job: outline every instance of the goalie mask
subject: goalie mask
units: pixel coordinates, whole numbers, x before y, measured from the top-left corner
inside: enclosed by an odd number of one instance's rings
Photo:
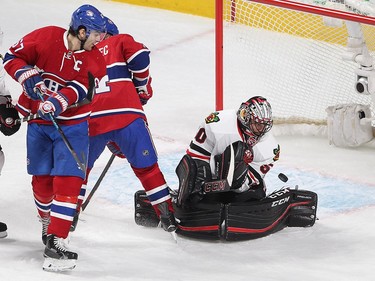
[[[251,98],[247,101],[241,104],[240,108],[237,112],[237,118],[239,122],[242,131],[245,137],[246,141],[250,146],[254,146],[272,127],[273,123],[272,116],[272,111],[271,106],[268,101],[264,98],[260,96],[256,96]]]

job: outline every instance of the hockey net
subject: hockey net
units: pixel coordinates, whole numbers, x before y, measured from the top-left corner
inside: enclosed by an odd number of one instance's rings
[[[327,115],[326,108],[333,105],[349,103],[371,104],[372,100],[371,95],[360,94],[356,91],[357,71],[359,65],[356,61],[348,59],[344,60],[343,56],[350,57],[354,52],[347,47],[349,34],[347,29],[346,20],[324,16],[308,9],[315,6],[323,9],[324,13],[330,15],[332,9],[343,12],[344,17],[356,22],[356,15],[360,15],[362,21],[368,17],[367,23],[359,23],[365,43],[371,57],[375,51],[375,28],[372,24],[372,20],[375,25],[375,18],[368,14],[373,11],[360,9],[349,3],[336,3],[327,1],[316,3],[302,4],[302,11],[298,5],[285,8],[279,6],[278,2],[290,2],[278,0],[266,0],[267,4],[241,0],[222,0],[223,18],[223,78],[223,87],[225,107],[237,107],[244,100],[254,95],[261,95],[267,97],[272,104],[275,123],[291,123],[326,124]],[[374,114],[374,105],[370,107]]]

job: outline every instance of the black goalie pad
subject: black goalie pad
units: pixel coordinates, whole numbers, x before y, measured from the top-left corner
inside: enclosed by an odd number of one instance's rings
[[[226,205],[225,214],[226,223],[223,235],[226,240],[248,240],[263,237],[281,230],[286,227],[306,227],[313,226],[316,220],[317,198],[317,194],[311,191],[282,189],[269,195],[264,200],[247,203],[231,203]]]
[[[175,205],[175,217],[178,218],[179,222],[178,228],[175,232],[181,235],[193,238],[212,240],[216,240],[221,238],[221,226],[223,219],[223,213],[224,205],[219,203],[213,204],[202,203],[198,203],[188,208],[182,208]]]
[[[135,209],[135,221],[137,225],[139,225],[147,227],[156,227],[158,226],[160,221],[146,194],[147,193],[143,190],[139,190],[135,193],[134,197]]]
[[[178,218],[179,224],[176,234],[177,233],[188,237],[204,239],[220,239],[220,226],[223,219],[222,212],[224,205],[219,203],[215,204],[199,203],[193,206],[184,208],[179,207],[176,203],[177,197],[176,193],[171,192],[172,200],[176,218]],[[155,212],[144,190],[140,190],[135,193],[135,221],[137,225],[148,227],[157,227],[160,221]]]

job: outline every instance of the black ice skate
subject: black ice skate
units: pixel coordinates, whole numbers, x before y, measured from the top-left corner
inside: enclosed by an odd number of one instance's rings
[[[52,234],[47,236],[46,246],[44,253],[45,260],[43,266],[43,270],[50,271],[65,271],[74,269],[76,265],[76,262],[78,258],[78,254],[74,252],[68,251],[63,238],[60,238]]]
[[[7,225],[4,223],[0,222],[0,238],[4,238],[7,237]]]
[[[163,202],[159,204],[158,203],[158,208],[160,211],[160,221],[161,225],[165,231],[169,232],[173,232],[176,230],[177,226],[175,218],[173,213],[169,211],[168,204],[167,202]]]

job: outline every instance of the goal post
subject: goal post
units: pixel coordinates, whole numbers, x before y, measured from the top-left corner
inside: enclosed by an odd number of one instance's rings
[[[242,101],[254,95],[262,95],[270,100],[276,123],[299,123],[326,124],[326,108],[337,104],[354,103],[370,105],[374,116],[375,78],[375,71],[373,67],[373,56],[375,52],[375,18],[346,2],[332,2],[324,0],[311,0],[311,4],[284,0],[216,0],[216,111],[228,107],[237,108]],[[320,6],[312,1],[320,2]]]

